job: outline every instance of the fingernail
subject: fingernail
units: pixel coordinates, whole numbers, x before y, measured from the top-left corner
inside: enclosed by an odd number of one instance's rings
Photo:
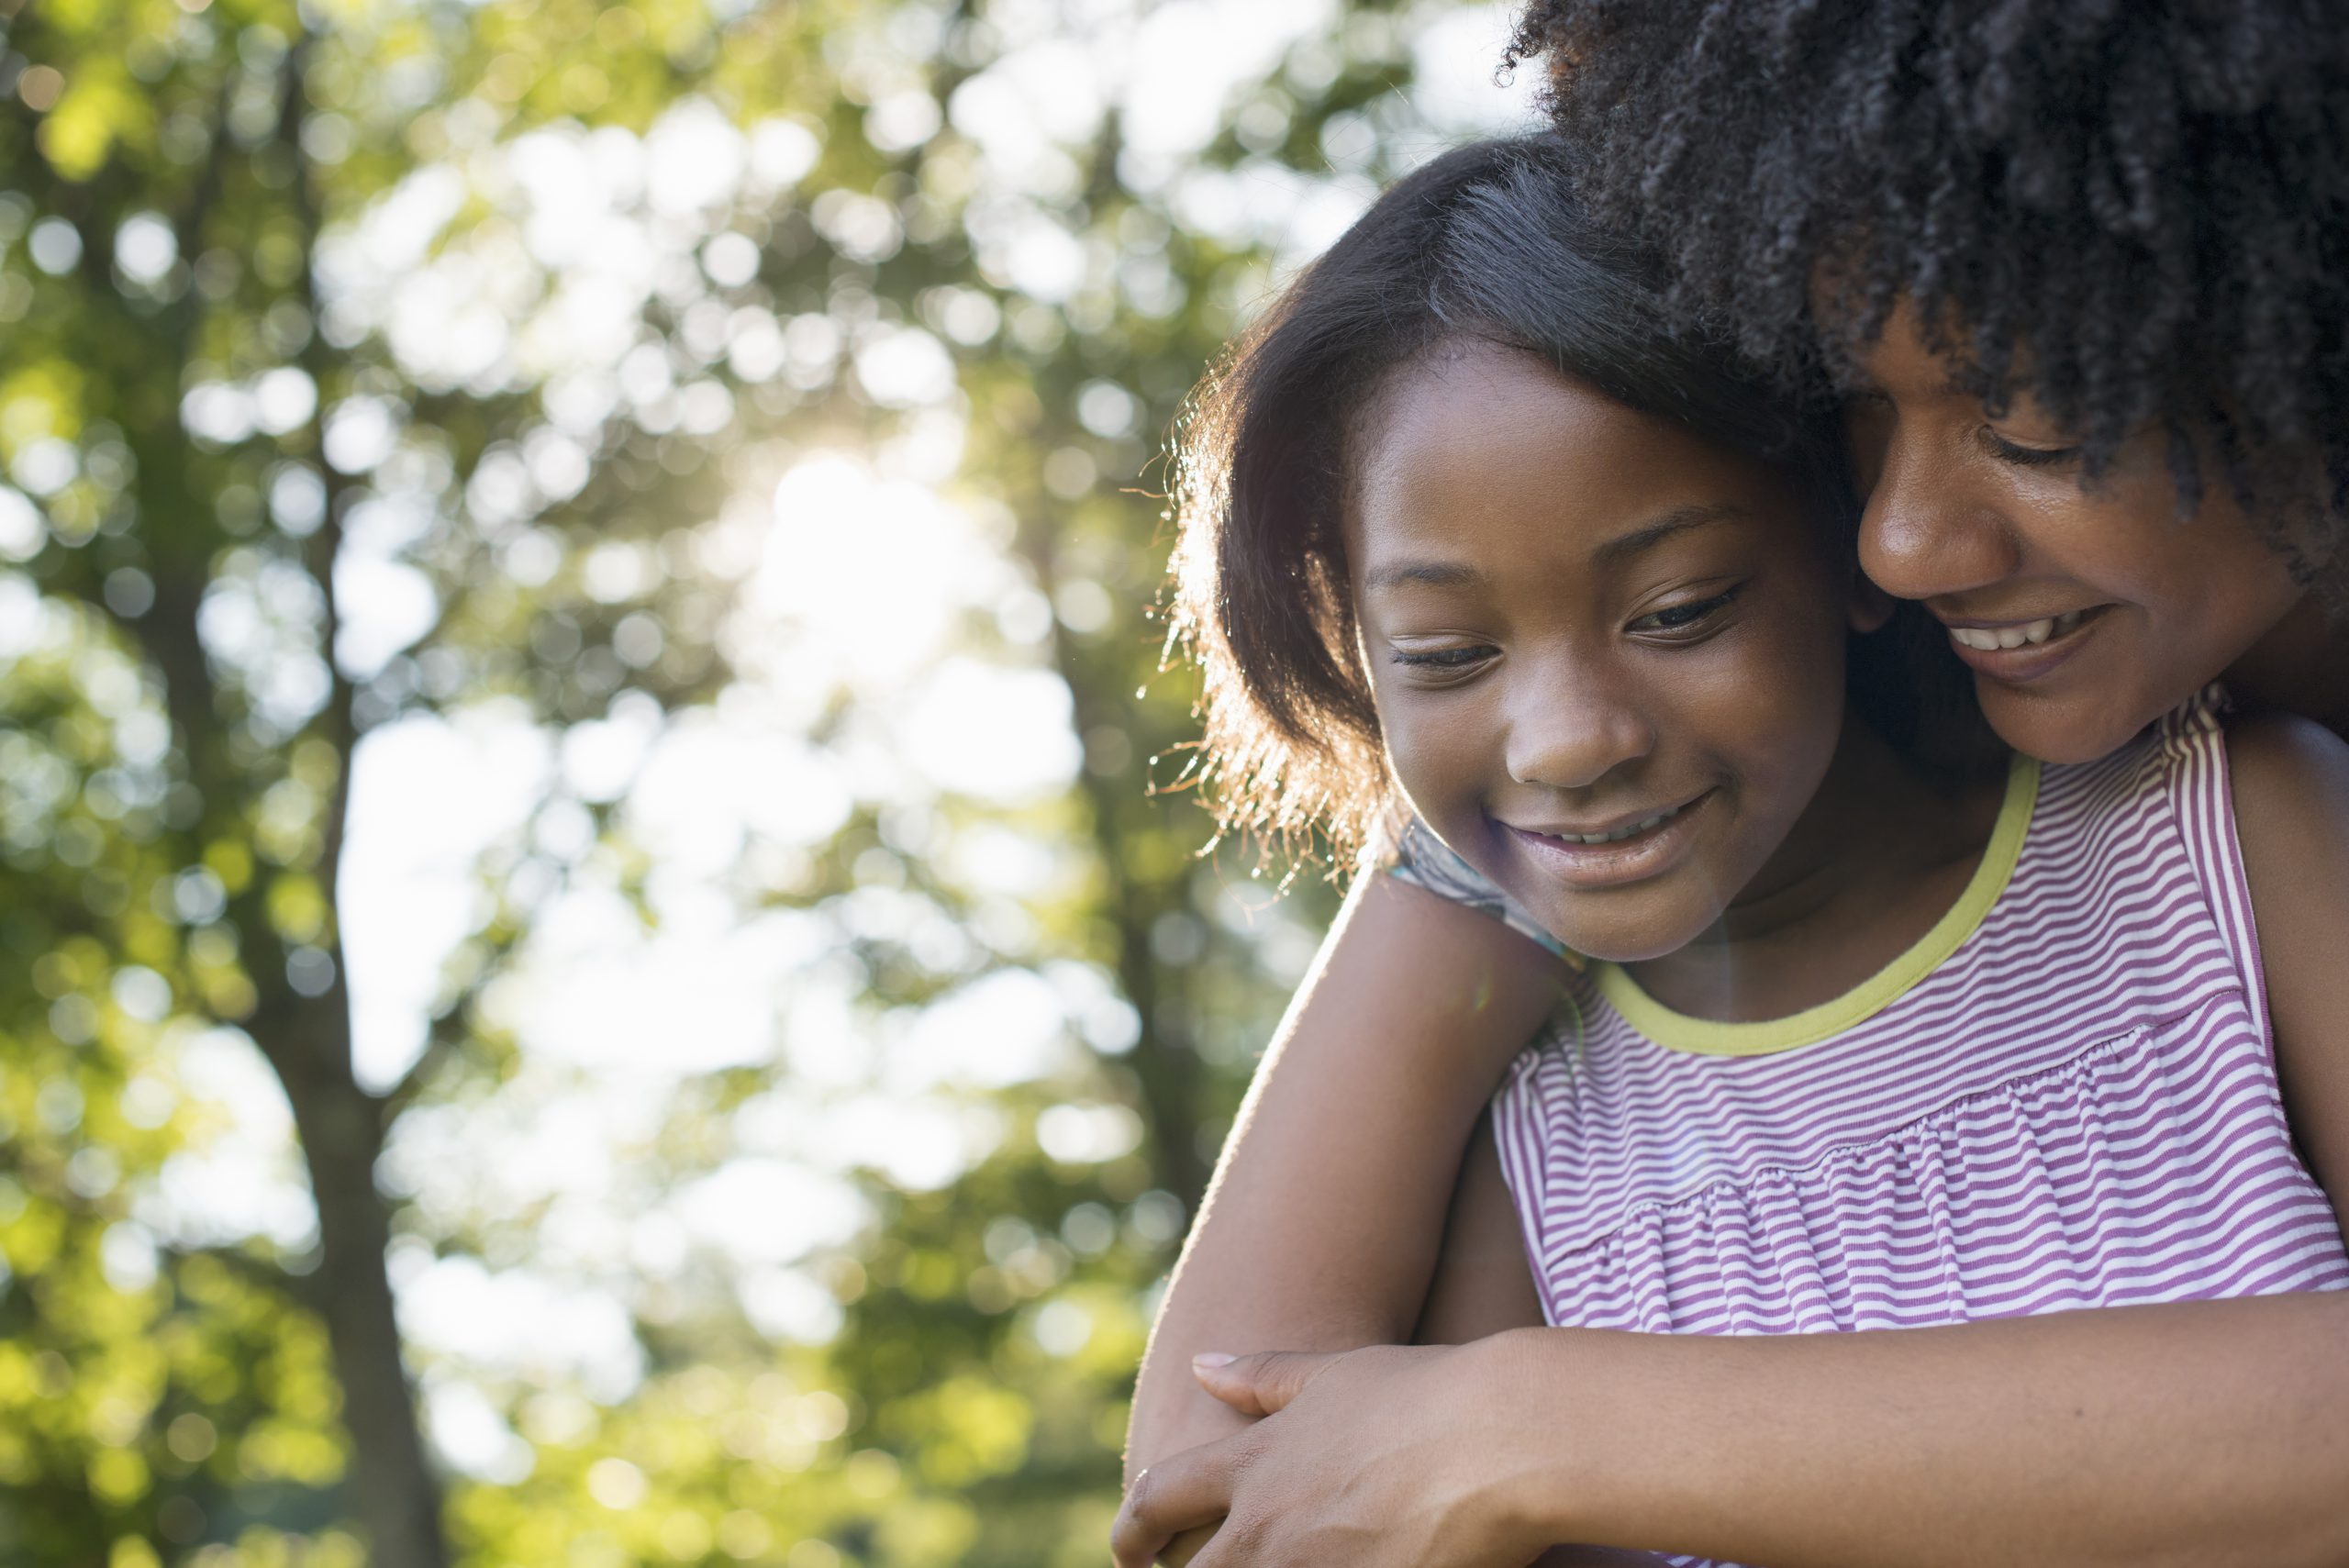
[[[1219,1368],[1232,1363],[1237,1358],[1230,1354],[1219,1352],[1203,1352],[1193,1357],[1193,1363],[1196,1368],[1209,1369]]]

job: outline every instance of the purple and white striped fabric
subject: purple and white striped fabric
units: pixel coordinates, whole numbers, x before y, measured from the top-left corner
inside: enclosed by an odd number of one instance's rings
[[[2349,1265],[2332,1208],[2295,1154],[2270,1054],[2255,935],[2232,827],[2222,734],[2208,699],[2095,764],[2045,768],[2014,871],[1977,926],[1946,960],[1866,1019],[1817,1042],[1767,1054],[1720,1055],[1675,1049],[1633,1029],[1585,973],[1547,1038],[1518,1060],[1493,1105],[1499,1148],[1550,1323],[1663,1332],[1763,1334],[1916,1327],[2087,1307],[2349,1287]]]

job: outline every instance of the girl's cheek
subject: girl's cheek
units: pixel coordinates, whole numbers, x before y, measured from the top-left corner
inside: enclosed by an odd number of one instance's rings
[[[1746,759],[1745,770],[1755,782],[1817,781],[1841,734],[1845,707],[1845,634],[1841,622],[1804,614],[1765,622],[1706,674],[1702,699],[1709,722],[1722,748]]]
[[[1479,764],[1497,742],[1482,733],[1480,727],[1463,722],[1458,715],[1429,713],[1423,706],[1406,702],[1393,705],[1398,718],[1387,730],[1390,761],[1408,794],[1429,796],[1429,805],[1440,808],[1442,797],[1468,791],[1483,771]]]
[[[1430,748],[1421,717],[1408,700],[1398,700],[1395,693],[1375,685],[1375,702],[1389,768],[1397,784],[1422,817],[1430,816],[1428,807],[1434,804],[1430,772]]]
[[[1474,840],[1483,828],[1485,806],[1490,785],[1500,771],[1501,739],[1465,693],[1400,693],[1381,704],[1380,714],[1390,771],[1412,810],[1439,835],[1456,848]]]

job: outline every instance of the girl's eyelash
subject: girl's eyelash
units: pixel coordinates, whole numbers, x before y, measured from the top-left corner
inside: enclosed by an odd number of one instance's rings
[[[1634,627],[1653,625],[1654,629],[1668,631],[1685,630],[1700,623],[1731,603],[1736,596],[1738,589],[1732,588],[1705,599],[1670,606],[1640,617],[1632,623]],[[1667,621],[1664,619],[1667,617],[1677,617]]]
[[[1420,653],[1394,649],[1391,653],[1392,662],[1404,665],[1442,670],[1454,670],[1467,667],[1491,656],[1492,650],[1487,647],[1443,648]]]
[[[1705,598],[1669,606],[1634,619],[1631,628],[1666,633],[1684,633],[1698,628],[1734,600],[1742,589],[1742,584]],[[1489,645],[1470,645],[1416,651],[1390,648],[1390,662],[1434,672],[1454,673],[1468,670],[1492,658],[1497,651]]]

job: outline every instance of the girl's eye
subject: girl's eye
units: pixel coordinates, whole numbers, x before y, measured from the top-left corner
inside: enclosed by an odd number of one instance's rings
[[[1496,651],[1488,646],[1477,645],[1415,651],[1397,649],[1391,651],[1392,662],[1407,666],[1441,672],[1454,672],[1472,667],[1492,657]]]
[[[2066,463],[2076,458],[2082,450],[2078,444],[2053,447],[2040,447],[2017,443],[1987,426],[1983,428],[1984,441],[1993,455],[2000,461],[2021,467],[2050,467]]]
[[[1700,626],[1734,599],[1737,590],[1732,589],[1707,598],[1670,606],[1637,618],[1630,625],[1632,631],[1683,631]]]

